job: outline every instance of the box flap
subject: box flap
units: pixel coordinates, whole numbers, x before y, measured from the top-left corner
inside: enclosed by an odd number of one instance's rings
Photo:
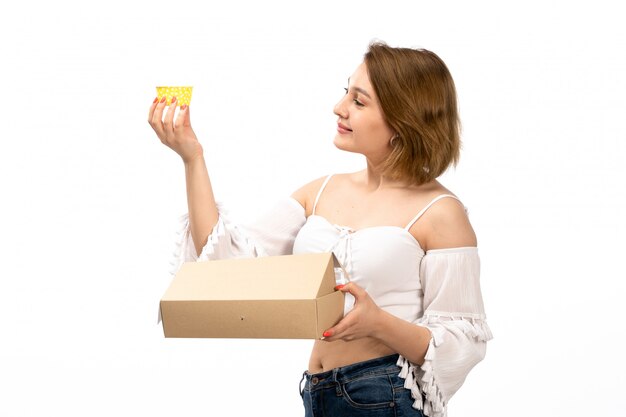
[[[317,299],[317,320],[316,338],[322,338],[323,332],[336,325],[344,316],[344,308],[345,294],[340,291],[335,291]]]
[[[334,292],[335,280],[334,267],[336,260],[332,253],[306,254],[264,257],[248,259],[235,259],[184,263],[161,300],[276,300],[313,299]]]

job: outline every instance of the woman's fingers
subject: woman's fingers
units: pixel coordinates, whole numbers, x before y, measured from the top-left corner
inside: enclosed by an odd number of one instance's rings
[[[191,126],[190,117],[190,110],[189,105],[186,105],[184,110],[184,114],[183,125],[187,127],[189,127]]]
[[[188,127],[192,124],[190,124],[190,120],[189,107],[186,105],[182,105],[180,108],[178,115],[175,122],[174,129],[178,129],[182,127]]]
[[[168,110],[163,121],[163,126],[166,134],[170,138],[172,138],[174,134],[173,130],[174,130],[173,120],[176,108],[176,97],[172,97]]]
[[[360,287],[356,284],[352,282],[348,282],[347,284],[343,285],[339,285],[334,288],[337,290],[339,290],[345,293],[349,293],[355,297],[355,301],[357,302],[363,297],[367,294],[366,293],[364,289]]]
[[[152,122],[154,113],[156,108],[159,101],[158,97],[156,98],[155,98],[149,110],[148,121],[148,122],[152,127]]]
[[[352,321],[350,316],[346,315],[342,320],[333,327],[327,330],[323,333],[324,339],[330,342],[336,340],[341,339],[343,335],[352,325]]]
[[[335,289],[343,292],[352,294],[355,299],[354,307],[342,319],[342,320],[323,334],[325,340],[331,342],[339,339],[348,341],[360,338],[371,336],[376,328],[380,323],[380,312],[382,311],[371,298],[365,289],[352,282],[336,286]]]
[[[156,106],[154,111],[152,115],[152,122],[154,123],[158,121],[158,122],[162,122],[162,117],[163,109],[165,108],[166,104],[166,98],[164,95],[156,104]]]
[[[164,142],[162,123],[160,119],[157,115],[157,110],[159,105],[161,104],[158,97],[154,99],[154,100],[149,110],[148,122],[155,132],[163,144]]]
[[[163,111],[166,105],[166,98],[164,95],[161,100],[157,104],[152,115],[151,124],[153,128],[161,140],[163,141],[165,140],[163,124],[162,120],[163,118]]]
[[[177,100],[174,96],[164,117],[163,113],[167,104],[164,96],[161,100],[155,101],[151,105],[149,113],[149,122],[155,132],[163,144],[169,147],[182,157],[184,161],[190,160],[202,154],[202,149],[191,126],[189,109],[188,105],[181,106],[177,116],[176,114]]]

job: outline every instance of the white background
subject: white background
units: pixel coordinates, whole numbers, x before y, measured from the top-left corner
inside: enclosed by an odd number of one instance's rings
[[[333,2],[241,1],[202,6],[186,2],[36,2],[5,5],[0,20],[2,146],[0,152],[1,209],[0,348],[1,416],[111,416],[302,415],[298,384],[313,342],[305,340],[166,340],[156,322],[158,300],[167,287],[178,216],[186,211],[183,166],[178,156],[160,143],[146,121],[156,85],[193,85],[192,124],[204,147],[216,194],[244,220],[305,183],[326,174],[361,169],[363,158],[336,150],[332,144],[336,119],[331,110],[371,40],[381,39],[393,46],[422,47],[436,51],[448,65],[457,84],[463,128],[464,148],[460,165],[440,179],[468,205],[481,250],[483,295],[494,336],[486,356],[450,403],[449,416],[624,415],[624,279],[624,176],[626,33],[618,8],[609,2],[538,2],[362,1]]]

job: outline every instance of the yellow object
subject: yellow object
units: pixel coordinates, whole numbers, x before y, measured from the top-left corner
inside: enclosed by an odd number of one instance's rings
[[[156,86],[157,96],[160,100],[164,95],[167,99],[165,104],[170,105],[172,97],[176,97],[176,105],[178,106],[185,105],[183,104],[189,105],[191,100],[193,86]]]

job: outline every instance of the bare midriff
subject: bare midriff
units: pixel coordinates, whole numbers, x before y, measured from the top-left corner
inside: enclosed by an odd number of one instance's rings
[[[379,341],[373,338],[363,338],[350,341],[337,340],[330,342],[322,340],[317,340],[314,345],[310,358],[309,365],[309,373],[315,373],[324,372],[336,368],[356,363],[389,355],[396,353]]]

